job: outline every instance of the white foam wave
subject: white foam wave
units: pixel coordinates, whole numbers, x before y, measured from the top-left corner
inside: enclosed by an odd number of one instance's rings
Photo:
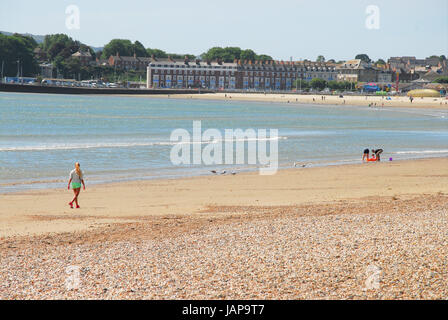
[[[430,150],[412,151],[399,151],[393,153],[397,154],[433,154],[448,153],[448,149],[446,150]]]
[[[252,141],[272,141],[288,139],[285,137],[268,137],[266,138],[243,138],[230,140],[226,139],[221,139],[210,141],[175,142],[171,141],[153,142],[131,142],[109,143],[85,143],[63,144],[54,144],[36,145],[28,146],[6,147],[0,147],[0,152],[13,151],[38,151],[61,150],[87,149],[104,148],[125,148],[134,147],[157,146],[172,146],[178,144],[202,144],[219,143],[229,141],[239,142]]]

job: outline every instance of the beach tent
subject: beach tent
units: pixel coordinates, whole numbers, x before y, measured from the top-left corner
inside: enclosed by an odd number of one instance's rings
[[[441,95],[446,95],[446,94],[448,90],[448,83],[444,84],[440,83],[432,83],[425,85],[425,89],[431,89],[439,91]]]
[[[440,92],[436,90],[432,89],[416,89],[414,90],[410,90],[407,94],[408,96],[419,97],[440,97]]]
[[[379,91],[381,90],[379,86],[376,83],[370,82],[363,85],[363,90],[369,92],[374,92]]]

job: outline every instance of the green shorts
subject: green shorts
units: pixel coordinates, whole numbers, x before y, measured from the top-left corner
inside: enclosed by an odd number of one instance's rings
[[[71,183],[72,189],[76,189],[81,188],[81,183],[77,183],[73,182]]]

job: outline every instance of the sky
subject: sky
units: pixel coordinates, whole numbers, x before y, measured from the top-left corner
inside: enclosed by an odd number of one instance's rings
[[[382,58],[386,60],[392,56],[414,56],[422,58],[432,55],[448,55],[448,0],[275,0],[223,0],[156,1],[150,0],[107,1],[101,0],[44,0],[40,1],[20,0],[0,0],[0,31],[41,34],[65,33],[86,44],[99,48],[115,38],[137,40],[146,47],[162,49],[170,53],[189,53],[198,55],[215,46],[234,46],[253,49],[257,54],[267,54],[278,60],[316,59],[319,54],[328,59],[342,60],[353,58],[360,53],[365,53],[375,60]],[[74,11],[65,12],[70,5],[75,5],[79,10],[79,19]]]

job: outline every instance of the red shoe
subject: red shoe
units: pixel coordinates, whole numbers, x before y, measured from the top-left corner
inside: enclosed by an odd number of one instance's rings
[[[74,203],[70,202],[68,203],[71,208],[73,208],[73,204]]]
[[[80,208],[79,204],[78,206],[77,204],[76,208]]]

